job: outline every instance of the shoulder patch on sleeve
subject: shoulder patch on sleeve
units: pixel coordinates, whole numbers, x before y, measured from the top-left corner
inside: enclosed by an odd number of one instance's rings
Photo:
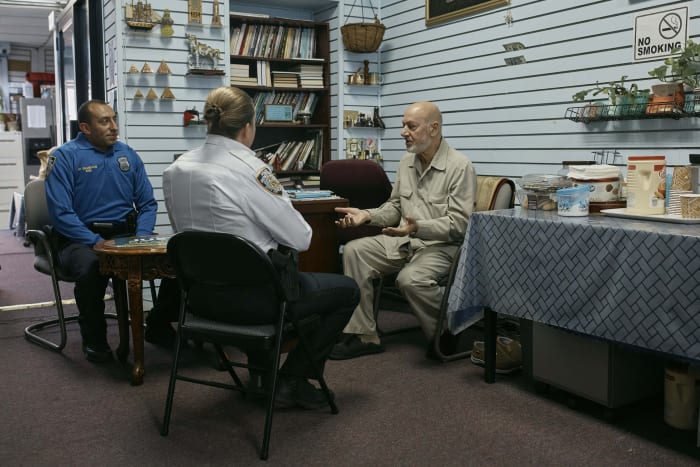
[[[47,160],[46,170],[45,173],[47,177],[50,174],[53,167],[56,161],[56,155],[50,155]]]
[[[273,173],[269,167],[262,167],[258,172],[256,176],[257,182],[266,190],[274,194],[279,196],[283,195],[284,191],[282,186]]]

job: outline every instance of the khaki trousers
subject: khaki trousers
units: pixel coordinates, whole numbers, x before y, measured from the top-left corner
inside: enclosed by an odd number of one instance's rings
[[[409,238],[399,239],[382,235],[357,239],[345,244],[343,252],[343,261],[344,273],[356,281],[360,289],[360,302],[344,330],[345,333],[377,337],[377,327],[373,311],[374,291],[373,280],[390,273],[398,272],[396,285],[408,302],[411,309],[418,319],[424,333],[429,340],[433,339],[444,288],[438,285],[439,279],[447,275],[458,246],[445,244],[423,247],[412,252]]]

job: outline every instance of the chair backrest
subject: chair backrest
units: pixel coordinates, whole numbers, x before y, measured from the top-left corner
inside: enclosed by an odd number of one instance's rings
[[[514,207],[515,193],[515,184],[512,180],[505,177],[489,176],[477,176],[477,190],[474,210],[477,211],[508,209]]]
[[[50,220],[46,198],[45,183],[44,179],[36,179],[31,181],[26,185],[24,193],[25,215],[27,234],[33,245],[35,253],[35,268],[45,273],[49,273],[48,269],[49,265],[44,262],[49,261],[48,254],[49,242],[44,227],[50,225]]]
[[[345,160],[331,160],[323,164],[320,173],[320,188],[333,191],[337,195],[349,200],[350,206],[365,209],[378,207],[388,199],[391,194],[392,186],[383,168],[377,163],[371,160],[347,159]],[[342,245],[353,239],[367,236],[378,235],[382,228],[374,226],[364,225],[349,229],[338,229],[337,234],[338,243]]]
[[[320,172],[320,189],[331,190],[338,195],[349,200],[351,206],[363,209],[378,207],[388,199],[392,190],[392,186],[382,166],[371,160],[347,159],[327,161],[323,165]]]
[[[269,256],[253,243],[241,237],[232,234],[195,231],[185,231],[176,234],[168,241],[167,253],[181,288],[185,294],[185,301],[191,313],[214,320],[244,325],[249,324],[272,324],[277,322],[284,295],[279,275]],[[242,315],[238,312],[255,310],[255,319],[250,319],[250,313]]]
[[[25,213],[25,219],[28,230],[41,230],[46,225],[50,225],[50,219],[46,200],[45,181],[42,179],[36,179],[31,181],[26,185],[24,193]]]

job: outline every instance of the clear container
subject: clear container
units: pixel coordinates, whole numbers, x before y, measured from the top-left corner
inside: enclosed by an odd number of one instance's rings
[[[558,189],[572,186],[573,182],[560,175],[538,174],[530,174],[522,177],[518,182],[519,187],[518,196],[521,206],[526,207],[531,210],[555,210],[557,207],[556,202],[551,195],[555,194]]]

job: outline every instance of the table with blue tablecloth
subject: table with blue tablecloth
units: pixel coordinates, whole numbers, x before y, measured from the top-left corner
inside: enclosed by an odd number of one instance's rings
[[[495,375],[495,313],[500,313],[558,327],[575,332],[692,360],[700,360],[700,224],[687,224],[628,219],[597,215],[582,217],[561,217],[554,211],[527,210],[518,207],[510,210],[475,212],[470,219],[454,281],[448,300],[448,326],[453,333],[461,331],[486,314],[487,331],[486,346],[486,381],[493,382]]]

